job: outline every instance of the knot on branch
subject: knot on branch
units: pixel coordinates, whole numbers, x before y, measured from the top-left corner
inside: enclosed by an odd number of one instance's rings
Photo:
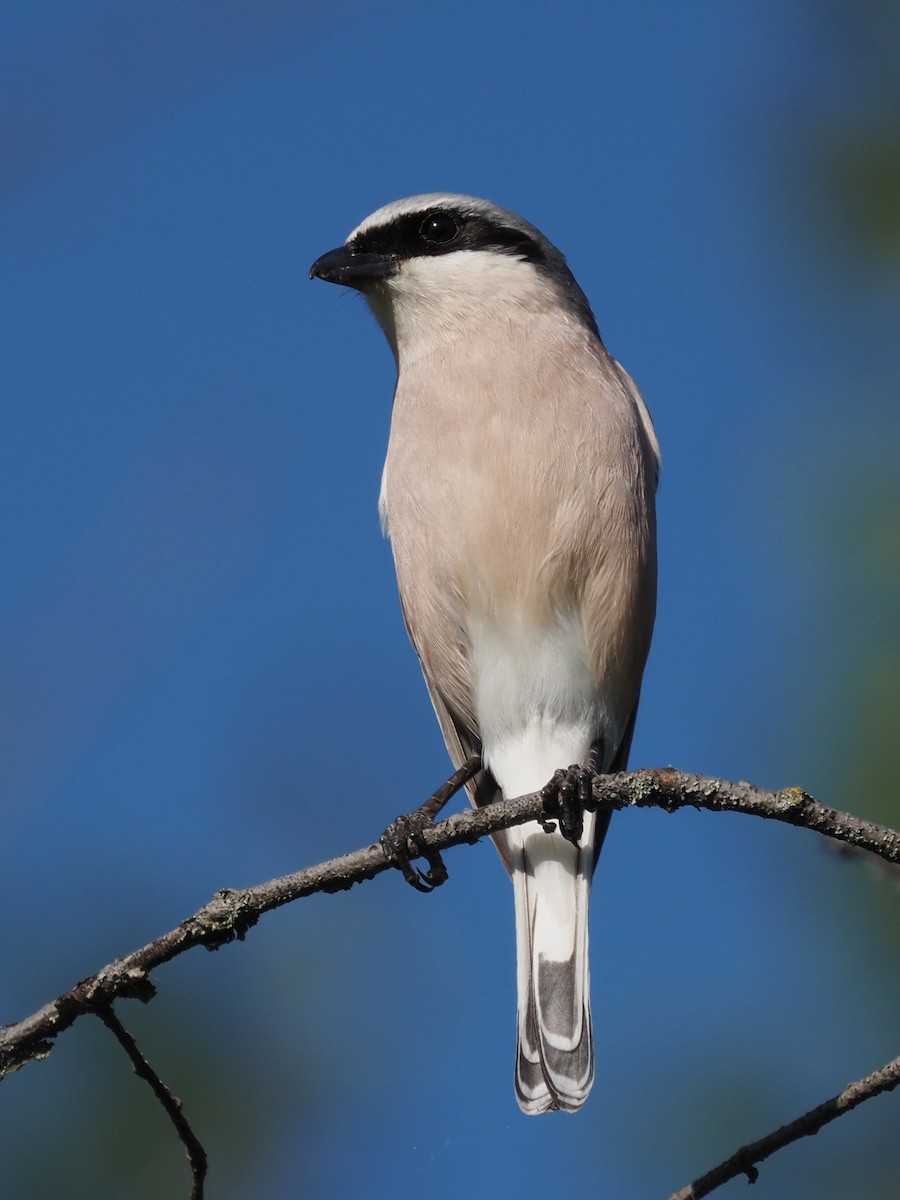
[[[774,799],[776,810],[780,813],[787,815],[792,813],[801,814],[807,806],[814,804],[812,797],[801,788],[795,786],[782,789],[775,793]]]
[[[657,806],[672,814],[686,803],[695,803],[686,795],[685,776],[671,767],[645,769],[633,772],[623,772],[600,780],[599,799],[605,799],[618,809],[633,806],[640,807]]]
[[[672,767],[666,767],[653,770],[647,772],[653,782],[653,787],[650,792],[650,799],[658,799],[665,811],[671,815],[683,806],[685,790],[683,784],[683,776]]]
[[[242,940],[259,919],[260,914],[258,905],[253,904],[250,894],[245,890],[223,888],[216,892],[210,901],[194,915],[183,922],[181,927],[191,940],[203,944],[210,952],[235,940]]]
[[[113,997],[132,998],[147,1004],[157,993],[143,966],[127,964],[121,960],[115,960],[93,976],[81,981],[59,999],[61,1017],[67,1015],[70,1006],[78,1012],[91,1011],[107,1007]]]
[[[759,1177],[759,1171],[750,1159],[745,1159],[740,1166],[740,1170],[746,1177],[749,1184],[755,1184]]]

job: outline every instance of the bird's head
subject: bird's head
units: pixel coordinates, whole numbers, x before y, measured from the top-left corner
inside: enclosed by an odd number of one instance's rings
[[[596,326],[588,301],[573,277],[560,250],[524,219],[487,201],[463,195],[433,193],[398,200],[376,211],[352,231],[344,245],[319,257],[309,275],[356,289],[365,296],[401,364],[493,323],[522,320],[536,312],[558,312],[565,319],[578,321],[596,334]]]

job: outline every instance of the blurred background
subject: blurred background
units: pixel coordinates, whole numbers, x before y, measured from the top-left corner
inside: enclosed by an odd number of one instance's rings
[[[375,508],[389,419],[394,363],[361,299],[307,280],[308,265],[380,204],[415,191],[450,190],[484,195],[525,215],[566,252],[610,347],[644,390],[662,442],[660,611],[631,762],[807,788],[829,805],[900,823],[895,764],[900,716],[900,403],[900,8],[835,0],[572,4],[311,2],[6,0],[0,25],[0,210],[2,385],[0,456],[0,1021],[16,1021],[103,964],[173,927],[221,886],[246,886],[368,843],[447,775],[448,763],[402,620]],[[390,875],[345,895],[312,898],[266,918],[244,944],[186,956],[157,973],[158,1000],[118,1011],[178,1096],[211,1157],[210,1198],[457,1195],[659,1198],[897,1054],[900,927],[897,887],[869,868],[837,858],[815,836],[742,817],[643,811],[616,818],[597,874],[591,930],[598,1082],[581,1114],[526,1121],[513,1099],[514,967],[511,888],[490,844],[451,852],[449,885],[424,898]],[[43,1063],[30,1065],[0,1088],[2,1194],[19,1200],[187,1197],[184,1154],[155,1102],[100,1024],[80,1020]],[[763,1165],[757,1200],[900,1198],[900,1095],[879,1099]],[[743,1179],[716,1194],[745,1195]]]

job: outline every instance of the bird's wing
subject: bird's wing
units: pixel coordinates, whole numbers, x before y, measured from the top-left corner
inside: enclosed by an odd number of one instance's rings
[[[432,704],[453,765],[458,768],[472,755],[481,756],[482,746],[480,738],[461,713],[455,711],[450,702],[442,693],[415,637],[407,613],[406,605],[401,595],[401,607],[408,636],[417,654]],[[499,788],[489,770],[482,770],[465,786],[473,806],[480,807],[501,798]]]

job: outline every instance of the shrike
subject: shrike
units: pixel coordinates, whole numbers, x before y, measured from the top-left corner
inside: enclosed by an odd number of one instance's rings
[[[625,769],[655,613],[656,575],[655,494],[660,453],[649,414],[632,380],[604,349],[590,306],[560,251],[524,219],[489,202],[460,194],[426,194],[389,203],[362,222],[340,248],[317,259],[310,275],[363,292],[397,358],[398,376],[379,504],[383,525],[391,541],[403,611],[451,758],[457,766],[479,754],[483,768],[468,786],[475,805],[541,790],[583,797],[592,774]],[[594,1082],[587,928],[589,888],[609,817],[587,812],[571,840],[534,822],[496,834],[494,840],[513,881],[516,913],[518,1001],[517,1100],[526,1114],[579,1109]]]

